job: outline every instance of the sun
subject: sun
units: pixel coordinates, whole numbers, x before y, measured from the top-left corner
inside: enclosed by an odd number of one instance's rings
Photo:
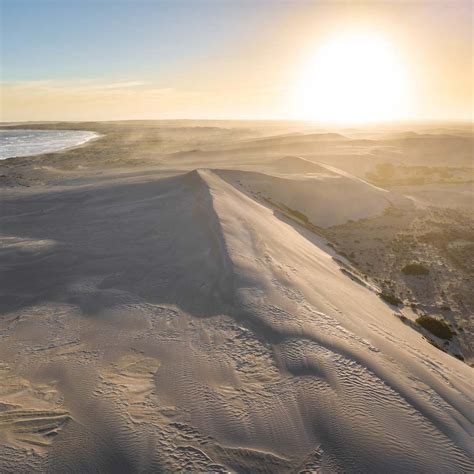
[[[401,116],[407,99],[406,82],[406,73],[396,49],[381,36],[371,32],[351,32],[334,36],[323,43],[306,65],[296,90],[296,113],[302,119],[346,123],[391,120]]]

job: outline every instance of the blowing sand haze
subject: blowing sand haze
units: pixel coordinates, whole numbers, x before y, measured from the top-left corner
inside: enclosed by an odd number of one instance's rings
[[[459,49],[451,92],[446,92],[434,121],[428,119],[433,110],[418,95],[418,115],[410,115],[410,64],[429,39],[450,34],[461,45],[470,31],[471,4],[460,3],[456,14],[445,4],[376,4],[352,6],[318,3],[158,3],[4,2],[2,107],[0,185],[0,473],[142,473],[146,472],[397,473],[465,473],[474,471],[473,382],[474,334],[472,281],[474,266],[472,127],[460,85],[468,58]],[[430,57],[428,70],[417,69],[430,92],[438,88],[427,72],[443,67],[450,48],[445,45]],[[401,41],[397,24],[410,17],[425,25],[408,46]],[[43,63],[36,64],[25,43],[34,36],[43,50]],[[309,44],[311,51],[297,81],[290,78]],[[57,39],[63,39],[74,60],[57,51]],[[229,58],[225,66],[213,43],[225,48]],[[50,25],[58,36],[54,41],[38,25]],[[245,55],[236,38],[250,37]],[[363,18],[380,23],[380,31],[369,28]],[[281,49],[279,60],[269,53],[270,44]],[[447,31],[438,29],[437,17],[450,25]],[[161,48],[155,65],[152,45]],[[88,79],[74,71],[88,67]],[[95,44],[85,59],[82,47]],[[185,61],[188,80],[178,71]],[[347,14],[361,19],[347,25]],[[374,90],[372,75],[383,82]],[[227,116],[253,120],[222,120]]]

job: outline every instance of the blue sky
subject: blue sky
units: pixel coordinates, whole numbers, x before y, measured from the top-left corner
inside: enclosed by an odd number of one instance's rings
[[[2,38],[4,46],[2,56],[3,80],[83,79],[108,76],[125,77],[133,72],[133,76],[156,77],[181,64],[228,52],[247,37],[255,35],[261,27],[286,11],[289,5],[268,2],[188,1],[159,2],[155,1],[70,0],[56,1],[30,0],[2,0]]]

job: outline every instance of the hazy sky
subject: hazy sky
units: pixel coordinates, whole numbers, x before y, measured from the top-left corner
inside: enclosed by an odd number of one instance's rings
[[[231,1],[75,0],[1,0],[1,121],[37,120],[107,120],[151,118],[294,118],[343,121],[381,119],[472,119],[473,15],[470,1],[414,2]]]

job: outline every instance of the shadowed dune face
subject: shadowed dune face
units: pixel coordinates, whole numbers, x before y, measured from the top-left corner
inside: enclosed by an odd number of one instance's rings
[[[12,217],[10,225],[6,216],[2,229],[7,235],[4,239],[3,257],[6,265],[11,265],[4,286],[5,294],[18,296],[17,301],[34,304],[50,300],[78,305],[88,315],[100,314],[103,309],[124,304],[133,304],[137,296],[163,303],[181,304],[181,295],[186,295],[182,302],[183,307],[190,305],[199,314],[214,314],[218,307],[219,286],[226,287],[222,271],[225,266],[225,251],[222,247],[219,223],[213,212],[209,191],[196,173],[151,183],[111,185],[100,189],[84,189],[62,193],[59,204],[49,193],[13,202],[4,201],[3,208]],[[8,244],[14,239],[36,243],[37,249],[33,255]],[[20,208],[29,209],[27,230],[23,222],[13,221],[15,215],[22,212]],[[200,269],[198,274],[189,274],[188,268]],[[25,274],[30,279],[29,284],[24,286]],[[71,212],[75,218],[67,224]],[[25,230],[34,236],[26,237]],[[55,242],[50,247],[44,243]],[[82,274],[82,282],[76,278]],[[3,300],[9,310],[9,303]]]
[[[281,472],[304,470],[379,472],[383,470],[444,472],[471,471],[469,368],[426,343],[419,335],[393,317],[393,310],[366,288],[345,277],[322,241],[314,244],[297,225],[282,221],[267,207],[236,181],[252,184],[279,181],[275,176],[238,172],[199,170],[163,179],[146,173],[92,181],[87,185],[43,188],[7,195],[2,204],[2,297],[0,336],[0,354],[9,375],[21,378],[1,401],[0,423],[8,423],[8,437],[0,450],[0,466],[11,466],[11,454],[15,452],[15,466],[30,470],[68,470],[108,472],[266,470]],[[385,192],[356,179],[357,186],[369,187],[373,199]],[[27,420],[19,442],[17,418],[24,413]],[[326,170],[331,179],[345,179],[332,170]],[[313,176],[311,190],[322,182]],[[291,180],[277,188],[279,196]],[[290,189],[296,193],[305,181]]]

